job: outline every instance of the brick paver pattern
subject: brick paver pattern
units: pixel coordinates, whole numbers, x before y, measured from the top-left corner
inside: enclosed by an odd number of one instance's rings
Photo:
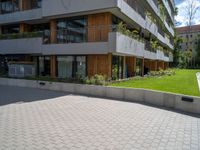
[[[32,150],[56,150],[81,149],[85,150],[100,149],[114,150],[145,149],[151,150],[158,149],[181,150],[183,149],[200,150],[200,119],[192,116],[143,105],[141,104],[117,101],[99,98],[95,98],[42,90],[22,88],[0,86],[0,98],[1,102],[7,98],[14,98],[18,97],[22,99],[26,96],[28,98],[36,96],[37,94],[46,95],[46,99],[38,99],[34,101],[22,103],[22,102],[8,104],[0,106],[0,150]]]

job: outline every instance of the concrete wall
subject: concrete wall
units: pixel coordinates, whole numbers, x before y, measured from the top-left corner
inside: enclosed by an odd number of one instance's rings
[[[129,17],[129,18],[135,22],[143,28],[145,28],[146,22],[147,21],[143,18],[132,8],[123,0],[118,0],[118,7],[122,13]]]
[[[143,57],[144,49],[144,43],[138,41],[127,36],[120,33],[112,32],[113,33],[109,33],[109,46],[110,52],[117,53],[132,55],[140,57]]]
[[[95,42],[77,43],[55,44],[43,44],[42,38],[34,38],[16,39],[0,40],[1,50],[0,48],[0,53],[3,54],[38,54],[49,55],[53,54],[58,55],[62,55],[83,54],[87,55],[88,54],[105,54],[110,53],[126,55],[133,55],[139,57],[143,57],[147,59],[160,60],[169,61],[169,58],[164,57],[164,54],[161,52],[155,53],[147,51],[145,49],[144,43],[129,37],[120,33],[115,32],[111,32],[110,34],[109,32],[109,37],[108,42]]]
[[[147,16],[146,19],[146,29],[149,31],[157,37],[158,32],[158,28],[156,24],[154,24]],[[152,3],[153,3],[153,2],[152,1]]]
[[[24,39],[14,39],[4,40],[0,40],[0,53],[3,54],[29,54],[42,53],[42,38],[26,38]]]
[[[40,8],[36,9],[24,11],[22,11],[6,14],[0,15],[0,24],[4,24],[16,22],[19,22],[31,20],[41,19],[42,17],[42,9]]]
[[[80,0],[43,0],[42,5],[43,6],[42,13],[44,17],[61,15],[70,14],[79,12],[79,13],[83,12],[92,11],[103,9],[107,9],[115,7],[117,7],[117,0]],[[84,4],[82,5],[77,5],[79,4]]]
[[[0,78],[0,85],[5,85],[23,87],[27,87],[44,89],[51,90],[68,92],[78,94],[88,95],[93,96],[109,98],[115,99],[123,101],[140,102],[141,102],[153,105],[160,107],[164,107],[182,111],[192,113],[200,114],[200,97],[195,97],[176,94],[171,93],[167,93],[149,90],[141,89],[120,88],[112,87],[99,86],[89,85],[83,85],[77,84],[49,82],[41,81],[36,81],[28,80],[16,79]],[[193,99],[195,101],[191,102],[182,101],[182,97],[188,97]],[[40,85],[41,82],[46,84],[44,85]]]

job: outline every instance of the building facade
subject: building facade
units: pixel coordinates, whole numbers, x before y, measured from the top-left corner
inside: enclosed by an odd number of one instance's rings
[[[194,25],[190,27],[189,26],[181,27],[176,28],[177,34],[178,37],[182,39],[182,43],[180,45],[180,49],[184,51],[190,51],[192,52],[191,65],[196,65],[198,62],[200,66],[200,59],[197,58],[197,54],[196,50],[198,45],[198,43],[200,39],[200,25]]]
[[[34,70],[34,74],[40,76],[49,76],[55,78],[75,78],[77,75],[90,77],[99,74],[115,79],[130,77],[137,75],[143,75],[150,71],[154,71],[168,68],[169,64],[173,59],[172,53],[173,49],[174,25],[174,0],[0,0],[0,52],[1,70],[8,71],[11,76],[15,76],[18,72],[26,70],[29,75],[33,68],[29,66],[34,66]]]

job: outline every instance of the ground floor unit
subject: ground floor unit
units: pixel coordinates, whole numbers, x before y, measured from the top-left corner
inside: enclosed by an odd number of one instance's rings
[[[109,53],[110,54],[88,55],[48,55],[44,56],[42,55],[0,55],[1,67],[1,73],[7,74],[12,77],[36,76],[48,76],[54,78],[66,78],[87,77],[85,76],[91,77],[97,74],[106,76],[109,79],[121,79],[136,76],[142,76],[146,74],[151,71],[157,71],[161,69],[164,70],[169,67],[169,63],[164,61],[156,60],[145,59],[140,57],[116,55]]]

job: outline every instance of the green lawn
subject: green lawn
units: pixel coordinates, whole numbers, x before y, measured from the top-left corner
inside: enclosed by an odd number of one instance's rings
[[[124,87],[135,88],[139,88],[150,89],[154,90],[170,92],[174,93],[178,93],[187,95],[200,96],[200,91],[199,93],[198,85],[196,77],[196,73],[199,72],[200,72],[200,70],[189,70],[185,69],[181,70],[177,69],[175,70],[176,74],[172,76],[153,77],[151,77],[147,78],[147,77],[140,79],[134,79],[127,81],[115,83],[112,84],[112,86]]]

